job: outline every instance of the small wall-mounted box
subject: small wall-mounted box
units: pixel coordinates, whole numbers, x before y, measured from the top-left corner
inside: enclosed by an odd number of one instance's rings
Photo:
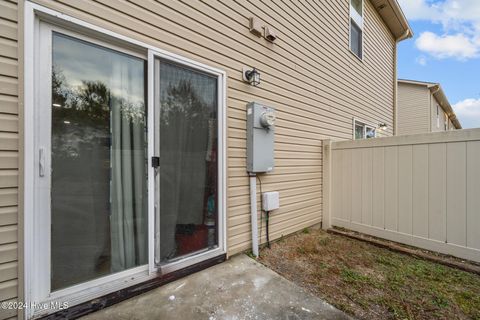
[[[270,211],[275,210],[279,208],[279,192],[266,192],[262,194],[262,209],[265,211]]]
[[[249,20],[249,28],[250,32],[258,37],[260,37],[262,34],[262,27],[263,29],[261,22],[258,18],[254,17],[250,17]]]
[[[263,173],[272,171],[274,168],[274,154],[275,122],[276,118],[274,109],[256,102],[251,102],[247,104],[247,171],[251,173]]]
[[[272,27],[268,26],[265,26],[264,29],[264,35],[265,39],[271,42],[275,41],[277,39],[277,35],[275,31]]]

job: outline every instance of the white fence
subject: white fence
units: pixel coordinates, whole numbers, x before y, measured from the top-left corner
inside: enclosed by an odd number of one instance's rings
[[[327,139],[324,143],[324,227],[337,226],[410,245],[480,262],[480,129],[446,132],[355,141],[332,142]]]

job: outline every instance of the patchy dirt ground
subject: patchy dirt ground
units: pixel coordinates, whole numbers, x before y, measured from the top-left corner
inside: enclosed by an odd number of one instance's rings
[[[307,230],[302,233],[286,238],[272,244],[271,249],[266,248],[262,249],[259,261],[283,276],[303,287],[340,309],[360,319],[480,319],[480,276],[385,249],[360,241],[337,235],[328,234],[321,230]]]

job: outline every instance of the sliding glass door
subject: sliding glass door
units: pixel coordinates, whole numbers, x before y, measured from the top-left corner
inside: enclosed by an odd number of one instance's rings
[[[50,290],[55,291],[149,263],[148,232],[148,177],[146,87],[147,61],[140,57],[67,34],[51,31],[51,103],[47,106],[50,116],[43,129],[43,139],[48,139],[48,154],[51,169],[45,177],[50,179]],[[155,180],[156,218],[152,222],[156,225],[157,265],[167,265],[216,248],[219,243],[219,209],[218,120],[219,88],[218,77],[165,59],[154,58],[154,130],[155,152],[159,157]]]
[[[148,260],[147,234],[146,117],[145,105],[146,87],[145,80],[146,60],[59,33],[52,32],[52,59],[51,152],[51,291],[61,289],[103,276],[147,264]]]
[[[158,222],[159,246],[157,254],[157,263],[164,265],[187,257],[194,254],[218,247],[218,77],[163,59],[156,58],[155,63],[155,108],[157,152],[160,157],[157,179],[159,206]]]
[[[25,184],[32,183],[31,192],[26,195],[26,205],[33,209],[26,213],[26,221],[31,224],[32,233],[26,235],[30,301],[43,302],[59,300],[80,303],[218,256],[225,253],[224,212],[224,128],[223,96],[225,75],[220,71],[175,56],[106,36],[98,32],[80,32],[39,21],[34,42],[32,106],[25,113],[33,125],[25,129],[30,142],[26,148],[26,159],[32,158]]]

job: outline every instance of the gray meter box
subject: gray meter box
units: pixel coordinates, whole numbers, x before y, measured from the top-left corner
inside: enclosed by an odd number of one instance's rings
[[[274,142],[275,122],[276,118],[274,109],[255,102],[251,102],[247,104],[247,171],[253,173],[271,172],[274,168]]]

